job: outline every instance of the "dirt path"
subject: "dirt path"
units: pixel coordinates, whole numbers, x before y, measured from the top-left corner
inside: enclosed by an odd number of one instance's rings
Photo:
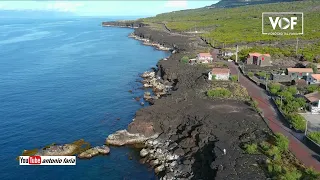
[[[241,85],[245,87],[252,98],[258,102],[258,107],[263,111],[264,117],[268,120],[268,124],[272,131],[276,133],[278,132],[288,137],[290,141],[289,148],[291,152],[293,152],[296,157],[308,167],[312,167],[318,171],[320,171],[320,162],[316,159],[319,155],[311,150],[305,145],[301,141],[303,137],[302,135],[294,132],[281,123],[282,118],[274,107],[271,103],[267,95],[264,90],[260,88],[255,84],[246,78],[243,74],[239,73],[240,75],[239,80]],[[239,70],[237,66],[231,61],[228,65],[232,74],[237,75]]]

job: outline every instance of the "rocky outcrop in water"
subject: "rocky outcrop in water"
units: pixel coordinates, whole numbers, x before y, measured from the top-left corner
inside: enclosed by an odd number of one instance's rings
[[[102,146],[97,146],[93,148],[87,150],[83,152],[78,155],[79,158],[91,158],[99,154],[100,154],[104,155],[109,154],[110,150],[109,147],[108,147],[104,145]]]
[[[53,144],[47,146],[40,149],[26,150],[23,151],[22,156],[30,156],[34,155],[43,156],[69,156],[84,152],[85,151],[90,148],[90,144],[82,139],[75,141],[72,143],[65,144],[59,145],[53,143]]]
[[[119,27],[130,28],[137,28],[145,26],[146,25],[141,22],[137,21],[124,20],[122,21],[114,21],[106,22],[102,22],[102,26],[110,27],[113,26]]]
[[[146,141],[151,138],[156,138],[157,136],[157,134],[153,134],[152,136],[146,136],[142,134],[134,133],[130,133],[126,130],[119,130],[113,134],[109,135],[106,140],[106,143],[110,145],[116,146],[131,145],[138,144],[142,144]]]

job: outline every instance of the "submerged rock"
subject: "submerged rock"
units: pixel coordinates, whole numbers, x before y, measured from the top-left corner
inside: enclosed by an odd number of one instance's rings
[[[108,147],[104,145],[102,146],[98,146],[87,150],[78,155],[79,158],[91,158],[99,154],[109,154],[110,150],[109,147]]]
[[[23,151],[22,156],[30,156],[34,155],[43,156],[69,156],[84,152],[85,151],[90,148],[90,144],[82,139],[75,141],[72,143],[60,145],[53,144],[46,146],[41,149],[25,150]]]
[[[92,148],[84,152],[83,152],[77,156],[79,157],[77,158],[90,158],[99,154],[99,151],[96,149]]]

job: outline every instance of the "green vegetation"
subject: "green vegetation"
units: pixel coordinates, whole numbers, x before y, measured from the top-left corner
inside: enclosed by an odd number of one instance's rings
[[[248,72],[248,76],[251,77],[255,76],[254,75],[254,73],[252,72]]]
[[[245,144],[244,149],[245,147],[245,151],[249,154],[256,154],[260,151],[258,151],[258,146],[255,142],[254,144]]]
[[[186,63],[190,62],[189,61],[189,57],[188,56],[184,56],[181,58],[181,62]]]
[[[305,99],[301,97],[297,98],[293,96],[297,93],[297,91],[296,87],[292,86],[291,87],[283,88],[278,84],[271,84],[270,87],[270,92],[274,95],[281,96],[282,100],[278,97],[275,102],[280,109],[281,109],[284,114],[286,118],[292,125],[296,130],[304,131],[306,127],[305,126],[305,121],[304,117],[297,113],[301,108],[305,108],[306,106],[306,101]]]
[[[209,90],[207,93],[207,94],[209,97],[222,98],[226,98],[230,97],[232,93],[228,89],[217,87],[219,88],[212,89],[214,90]]]
[[[257,145],[257,143],[250,143],[243,146],[244,151],[249,154],[262,154],[268,157],[265,162],[260,164],[260,165],[266,172],[270,179],[289,180],[316,180],[320,178],[320,174],[312,169],[308,168],[301,164],[288,149],[289,142],[288,138],[281,134],[278,133],[273,136],[269,136],[268,140],[261,142]]]
[[[250,102],[250,97],[246,89],[238,83],[233,82],[229,81],[212,81],[209,88],[204,90],[205,93],[208,97],[215,98],[233,99],[238,100]]]
[[[178,11],[160,14],[154,17],[141,19],[143,22],[152,25],[161,23],[165,23],[170,30],[181,32],[186,32],[195,31],[202,32],[202,37],[215,46],[219,46],[238,43],[263,42],[269,43],[273,41],[294,40],[299,37],[300,42],[305,42],[307,40],[316,40],[320,38],[320,16],[319,9],[320,1],[314,1],[305,1],[255,5],[232,8],[214,8],[212,9],[202,8],[190,10]],[[294,10],[296,12],[304,12],[304,31],[309,33],[306,33],[302,36],[280,36],[264,35],[261,32],[261,28],[262,12],[289,12]],[[240,52],[246,56],[248,51],[254,51],[262,53],[267,53],[271,54],[273,58],[280,58],[296,55],[295,42],[290,42],[287,46],[283,47],[269,46],[250,48]],[[320,44],[310,43],[310,45],[303,45],[301,44],[297,53],[303,55],[306,60],[312,61],[312,60],[320,62]],[[239,55],[240,59],[244,57]]]
[[[231,75],[230,78],[232,82],[237,82],[238,80],[238,76],[236,75]]]
[[[266,72],[264,71],[259,72],[255,73],[261,78],[265,78],[266,76]]]
[[[316,91],[320,92],[320,86],[318,85],[312,84],[314,85],[309,85],[307,88],[308,93],[311,93]]]
[[[290,123],[291,123],[294,128],[301,131],[305,131],[306,126],[306,122],[305,118],[301,115],[296,113],[290,113],[292,114],[288,114],[286,117]]]
[[[317,73],[318,71],[317,65],[313,63],[309,63],[306,67],[308,68],[312,68],[314,73]]]
[[[283,135],[284,134],[276,133],[275,136],[275,144],[281,152],[283,152],[287,151],[289,146],[289,142],[288,138]]]
[[[307,134],[307,136],[318,144],[320,145],[320,132],[319,132],[315,131],[317,132],[311,132]]]

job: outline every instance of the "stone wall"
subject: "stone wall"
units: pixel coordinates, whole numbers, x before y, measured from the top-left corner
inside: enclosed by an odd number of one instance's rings
[[[272,73],[271,77],[274,82],[290,82],[292,80],[290,76],[288,75],[273,74]]]

